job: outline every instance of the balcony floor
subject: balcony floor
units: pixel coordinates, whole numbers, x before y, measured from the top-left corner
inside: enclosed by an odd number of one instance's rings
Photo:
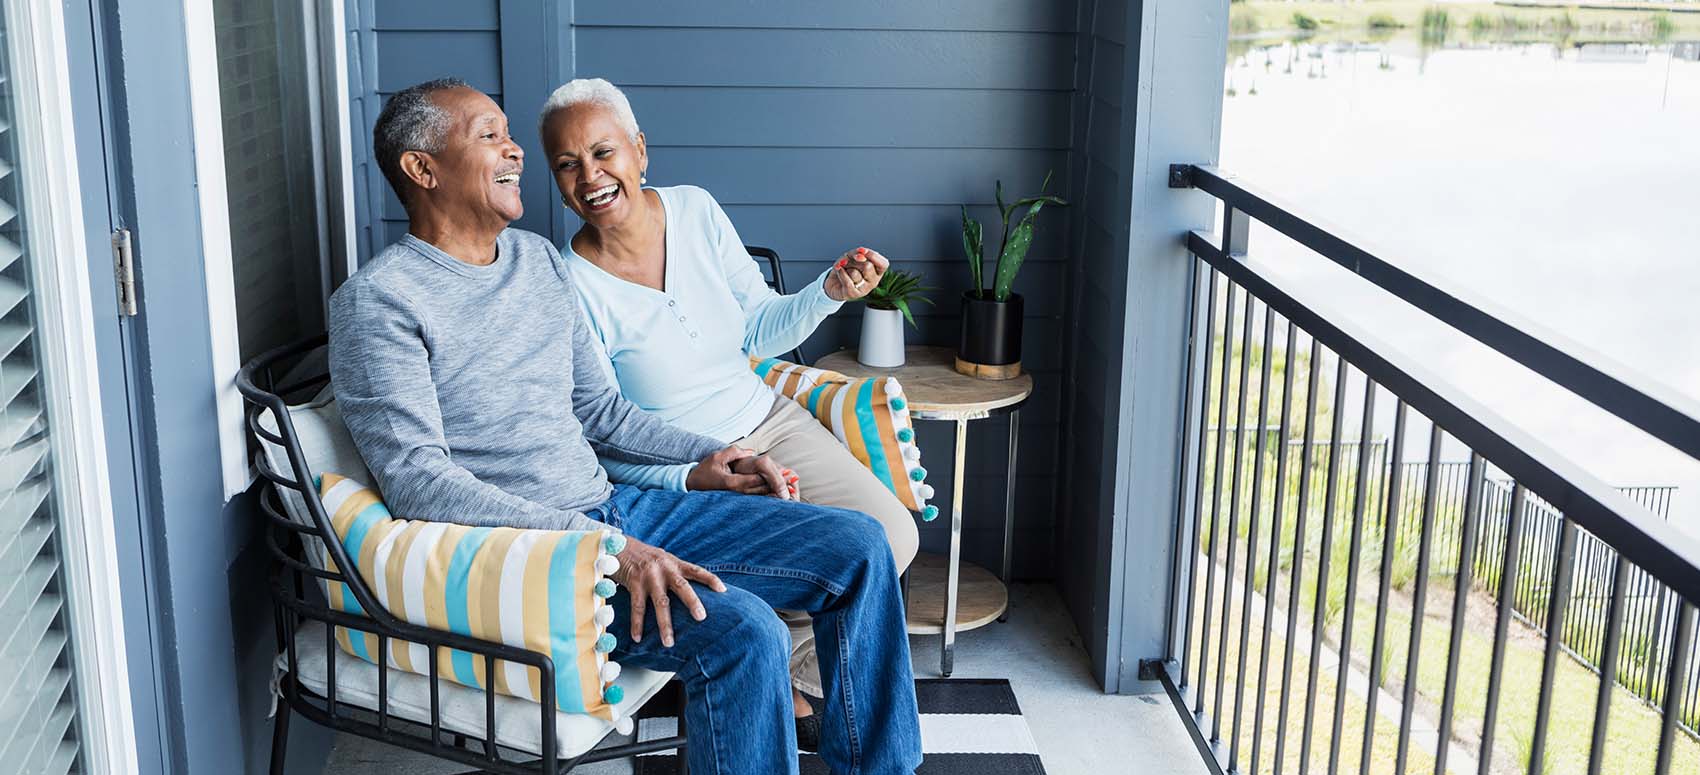
[[[1173,708],[1163,695],[1123,696],[1103,694],[1091,677],[1080,641],[1055,589],[1047,584],[1019,584],[1011,589],[1013,608],[1008,622],[958,635],[955,678],[1000,677],[1010,680],[1050,775],[1074,775],[1139,772],[1143,775],[1189,775],[1206,771]],[[361,738],[342,734],[336,740],[325,775],[377,775],[404,771],[412,775],[435,775],[461,772],[467,769]],[[937,676],[940,636],[914,636],[912,650],[917,678]],[[627,762],[609,762],[576,769],[574,775],[623,775],[631,771]]]

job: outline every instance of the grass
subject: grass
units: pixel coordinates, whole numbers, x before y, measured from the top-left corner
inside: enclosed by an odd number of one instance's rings
[[[1374,637],[1375,597],[1388,537],[1385,531],[1386,483],[1382,475],[1371,475],[1364,491],[1363,530],[1355,552],[1352,542],[1359,454],[1357,416],[1343,421],[1332,506],[1332,531],[1325,546],[1321,517],[1328,500],[1326,438],[1315,443],[1309,467],[1301,466],[1301,450],[1273,432],[1224,433],[1221,485],[1216,487],[1215,432],[1203,449],[1201,547],[1212,547],[1219,558],[1227,553],[1215,525],[1232,537],[1236,550],[1232,598],[1240,598],[1247,573],[1259,593],[1267,590],[1271,572],[1276,574],[1276,603],[1284,609],[1292,596],[1294,564],[1303,557],[1295,614],[1307,634],[1320,604],[1327,640],[1336,644],[1344,613],[1351,558],[1358,557],[1359,593],[1352,625],[1353,654],[1365,672]],[[1295,368],[1288,439],[1303,438],[1306,394],[1313,389],[1321,400],[1333,394],[1334,370],[1323,365],[1317,385],[1308,385],[1309,355],[1302,344],[1291,363],[1282,345],[1268,353],[1255,341],[1243,348],[1237,332],[1222,369],[1222,336],[1213,337],[1215,367],[1206,390],[1209,422],[1227,427],[1268,427],[1278,423],[1285,370]],[[1387,567],[1395,602],[1388,612],[1388,646],[1381,655],[1380,682],[1393,690],[1403,686],[1410,627],[1410,594],[1415,586],[1423,514],[1421,468],[1404,468],[1397,526]],[[1484,591],[1497,588],[1498,562],[1485,563],[1471,605],[1478,618],[1465,638],[1458,727],[1472,740],[1479,736],[1492,629],[1493,598]],[[1567,742],[1548,742],[1557,772],[1569,772],[1567,761],[1586,761],[1597,676],[1567,657],[1562,662],[1552,736]],[[1454,480],[1442,469],[1442,500],[1436,504],[1430,571],[1430,614],[1449,613],[1450,579],[1456,572],[1462,512],[1462,467]],[[1516,758],[1519,738],[1529,745],[1534,709],[1533,685],[1516,690],[1508,681],[1496,740],[1500,758]],[[1418,685],[1420,702],[1433,719],[1442,692],[1447,620],[1443,618],[1425,627]],[[1626,690],[1614,702],[1612,739],[1636,740],[1642,754],[1657,746],[1658,716]],[[1507,651],[1507,675],[1537,681],[1543,654],[1540,639],[1517,624],[1524,636]],[[1532,573],[1520,573],[1517,581],[1522,609],[1545,614],[1544,591]],[[1625,653],[1646,655],[1652,647],[1645,634],[1628,629],[1624,634]],[[1486,520],[1479,550],[1493,557],[1504,538]],[[1372,442],[1368,459],[1371,471],[1385,472],[1387,447]],[[1602,620],[1603,615],[1591,618],[1572,616],[1567,622],[1566,642],[1579,643],[1581,622]],[[1634,754],[1613,753],[1611,772],[1636,772]],[[1308,480],[1303,539],[1298,535],[1300,481]],[[1318,414],[1316,436],[1331,434],[1331,416]],[[1264,359],[1269,363],[1267,412],[1261,406]],[[1509,495],[1483,493],[1499,512],[1509,504]],[[1282,518],[1278,534],[1272,527],[1273,501],[1280,498]],[[1241,408],[1238,393],[1243,360],[1248,402]],[[1636,687],[1645,673],[1632,669],[1622,679]],[[1253,530],[1252,489],[1263,505]],[[1535,545],[1526,543],[1524,567],[1530,569]],[[1278,482],[1276,448],[1287,458]],[[1324,555],[1330,560],[1326,580],[1317,573]],[[1228,414],[1218,415],[1224,382]],[[1236,469],[1240,488],[1236,499],[1233,480]],[[1224,580],[1217,578],[1218,602]]]
[[[1442,34],[1451,27],[1449,11],[1439,7],[1430,7],[1424,9],[1421,16],[1421,27],[1425,33],[1437,33]]]
[[[1528,756],[1544,655],[1539,635],[1520,624],[1513,624],[1513,636],[1506,649],[1498,720],[1495,726],[1495,771],[1522,771]],[[1308,559],[1303,573],[1288,724],[1279,729],[1280,676],[1285,652],[1284,623],[1270,631],[1270,673],[1263,686],[1266,709],[1257,772],[1267,772],[1274,759],[1273,739],[1285,735],[1284,765],[1291,771],[1298,763],[1310,659],[1308,654],[1316,564]],[[1544,770],[1565,775],[1586,771],[1599,676],[1565,655],[1558,661]],[[1461,644],[1454,732],[1474,752],[1485,712],[1492,648],[1492,599],[1475,592],[1467,602],[1472,613]],[[1613,692],[1604,772],[1650,773],[1660,728],[1660,714],[1620,687]],[[1444,685],[1453,580],[1431,580],[1416,679],[1418,716],[1436,719]],[[1220,630],[1208,632],[1213,664],[1223,664],[1226,692],[1222,702],[1224,739],[1230,739],[1238,685],[1240,624],[1246,601],[1242,594],[1246,565],[1237,563],[1237,571],[1226,575],[1218,568],[1212,622],[1230,621],[1227,660],[1220,660]],[[1412,623],[1410,596],[1395,592],[1387,609],[1380,683],[1394,698],[1403,694]],[[1368,673],[1367,661],[1375,635],[1376,564],[1366,555],[1352,627],[1352,653],[1360,671]],[[1335,673],[1324,661],[1316,679],[1314,743],[1308,759],[1313,769],[1325,768],[1335,705]],[[1254,603],[1247,642],[1247,706],[1238,723],[1244,749],[1253,733],[1264,607]],[[1354,769],[1361,753],[1366,709],[1363,696],[1348,694],[1340,735],[1342,763]],[[1370,773],[1393,773],[1395,763],[1396,723],[1377,717]],[[1673,772],[1700,772],[1700,743],[1679,733]],[[1407,771],[1432,772],[1433,759],[1413,741]],[[1275,599],[1283,610],[1292,582],[1290,570],[1278,571]],[[1339,644],[1339,617],[1327,617],[1324,626],[1324,643]],[[1206,713],[1214,711],[1214,673],[1208,679]],[[1228,617],[1220,609],[1224,583],[1231,590]],[[1202,579],[1194,602],[1196,622],[1203,606]],[[1265,539],[1253,555],[1264,556],[1268,549]],[[1192,638],[1193,666],[1201,643]],[[1238,552],[1243,558],[1246,547],[1242,538]]]
[[[1347,692],[1348,713],[1343,717],[1339,735],[1333,734],[1331,727],[1337,696],[1336,672],[1327,664],[1320,665],[1315,677],[1314,712],[1311,716],[1312,741],[1308,752],[1302,751],[1306,692],[1310,676],[1307,630],[1302,627],[1295,645],[1291,679],[1294,690],[1288,701],[1286,725],[1282,727],[1280,679],[1287,644],[1279,627],[1269,635],[1269,666],[1266,674],[1259,668],[1263,647],[1259,637],[1248,638],[1245,658],[1246,690],[1239,690],[1241,651],[1237,638],[1230,638],[1224,659],[1216,632],[1211,633],[1212,664],[1221,664],[1224,671],[1221,739],[1232,742],[1237,728],[1242,772],[1269,772],[1274,765],[1277,740],[1282,748],[1283,772],[1299,772],[1301,759],[1306,762],[1305,771],[1326,772],[1332,741],[1338,740],[1341,763],[1351,770],[1357,767],[1367,724],[1357,696]],[[1392,773],[1397,739],[1397,725],[1379,716],[1370,730],[1372,735],[1371,773]],[[1247,768],[1257,721],[1259,674],[1263,674],[1261,742],[1255,767]],[[1413,750],[1411,771],[1433,771],[1433,757]],[[1203,687],[1206,713],[1213,713],[1216,706],[1214,673]],[[1262,607],[1254,607],[1251,625],[1254,636],[1264,630]],[[1232,611],[1237,630],[1241,608]],[[1200,641],[1193,638],[1195,665]],[[1236,707],[1240,703],[1238,726],[1234,722]],[[1201,594],[1195,602],[1202,607]]]
[[[1395,29],[1404,27],[1405,25],[1392,15],[1384,13],[1376,13],[1369,16],[1366,22],[1366,26],[1370,29],[1374,30],[1379,29]]]
[[[1496,729],[1496,765],[1522,770],[1532,733],[1544,656],[1539,635],[1519,624],[1514,624],[1515,635],[1506,649],[1503,686]],[[1547,741],[1547,773],[1582,773],[1586,768],[1593,729],[1593,714],[1599,683],[1598,675],[1566,656],[1560,655],[1554,684],[1553,707]],[[1621,688],[1614,689],[1603,772],[1640,773],[1651,771],[1660,731],[1661,715]],[[1454,727],[1465,739],[1478,739],[1484,716],[1492,651],[1492,630],[1472,626],[1465,629],[1460,655],[1458,696]],[[1433,582],[1420,643],[1417,689],[1421,699],[1436,709],[1442,699],[1450,631],[1446,625],[1450,612],[1434,609],[1436,600],[1450,602],[1450,582]],[[1399,595],[1388,614],[1388,647],[1393,667],[1387,685],[1403,687],[1412,620],[1409,599]],[[1700,744],[1680,733],[1673,771],[1694,772],[1700,765]],[[1367,645],[1373,634],[1373,622],[1355,623],[1355,641]],[[1492,611],[1492,600],[1475,594],[1467,603],[1475,611]],[[1526,744],[1519,753],[1518,739]]]
[[[1433,39],[1453,30],[1468,30],[1474,37],[1530,35],[1536,34],[1569,38],[1631,39],[1662,41],[1680,34],[1700,34],[1700,14],[1678,14],[1640,9],[1583,8],[1579,6],[1541,8],[1502,6],[1487,2],[1448,2],[1443,7],[1430,0],[1369,0],[1347,3],[1324,0],[1247,0],[1230,6],[1230,30],[1235,36],[1282,30],[1308,34],[1344,34],[1359,31],[1384,31],[1414,27]]]

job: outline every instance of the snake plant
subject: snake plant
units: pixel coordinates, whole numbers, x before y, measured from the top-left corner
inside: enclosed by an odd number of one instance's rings
[[[1021,198],[1006,206],[1000,179],[996,184],[996,201],[1002,218],[1003,236],[998,251],[991,290],[993,300],[1000,302],[1008,301],[1014,280],[1024,261],[1032,242],[1037,215],[1045,205],[1067,206],[1067,202],[1060,197],[1044,194],[1052,175],[1048,172],[1041,186],[1039,195]],[[969,261],[975,296],[984,299],[987,288],[984,282],[983,229],[978,221],[969,217],[966,205],[961,206],[963,245]],[[1022,206],[1028,207],[1012,229],[1010,222],[1012,215]]]

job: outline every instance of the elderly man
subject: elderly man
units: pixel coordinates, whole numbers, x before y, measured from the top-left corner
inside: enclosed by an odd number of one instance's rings
[[[790,641],[773,608],[803,610],[813,615],[827,700],[820,754],[835,773],[912,773],[920,761],[919,729],[902,604],[894,564],[881,525],[868,516],[789,501],[776,464],[667,425],[622,399],[594,359],[570,276],[557,250],[541,236],[507,227],[521,215],[522,150],[511,140],[506,116],[487,96],[454,79],[411,86],[390,98],[375,125],[374,156],[409,215],[409,233],[376,256],[332,296],[330,371],[344,417],[389,506],[398,516],[472,524],[575,529],[609,526],[627,535],[615,608],[620,662],[679,673],[686,684],[689,767],[693,773],[795,773],[798,767],[787,668]],[[649,491],[609,484],[597,456],[645,464],[697,463],[692,488],[746,489],[765,481],[777,498],[714,492]],[[689,615],[672,616],[674,601]]]

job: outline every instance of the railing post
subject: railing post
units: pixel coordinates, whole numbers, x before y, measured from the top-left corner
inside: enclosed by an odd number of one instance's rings
[[[1224,253],[1233,257],[1242,257],[1248,255],[1248,240],[1250,228],[1250,217],[1246,212],[1229,205],[1224,205],[1221,248]]]

